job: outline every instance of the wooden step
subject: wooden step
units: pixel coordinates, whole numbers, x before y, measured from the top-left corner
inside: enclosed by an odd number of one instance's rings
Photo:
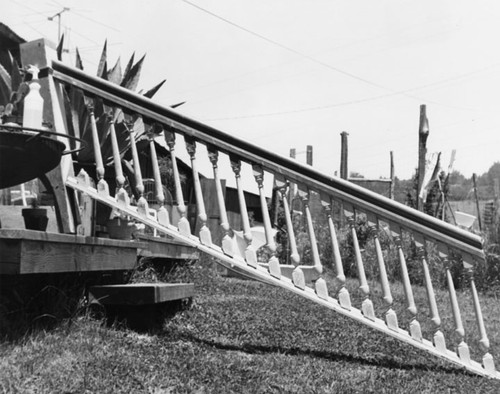
[[[104,305],[136,305],[157,304],[165,302],[194,297],[194,283],[133,283],[131,284],[103,285],[89,287],[89,291],[96,301]]]

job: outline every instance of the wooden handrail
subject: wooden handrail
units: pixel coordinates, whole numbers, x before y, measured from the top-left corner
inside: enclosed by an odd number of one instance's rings
[[[52,64],[53,77],[57,80],[73,86],[107,101],[179,131],[203,143],[216,146],[222,152],[240,157],[252,165],[259,165],[267,170],[284,176],[294,182],[307,184],[309,188],[318,192],[326,192],[337,199],[347,201],[363,210],[375,213],[381,220],[398,222],[402,228],[417,231],[427,238],[440,241],[467,252],[480,259],[485,258],[482,249],[483,242],[481,237],[444,222],[339,178],[328,176],[310,167],[247,142],[184,115],[168,107],[162,106],[145,97],[102,79],[88,75],[82,71],[53,59]]]

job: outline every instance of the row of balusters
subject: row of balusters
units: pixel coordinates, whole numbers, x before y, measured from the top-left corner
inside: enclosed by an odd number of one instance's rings
[[[184,136],[186,147],[190,158],[197,209],[197,216],[201,224],[198,236],[201,243],[219,250],[229,256],[236,257],[219,171],[219,152],[215,146],[207,144],[208,157],[212,165],[222,234],[221,247],[213,245],[210,231],[207,225],[207,218],[197,165],[196,142],[192,137]],[[165,205],[165,198],[154,140],[162,132],[170,153],[179,219],[177,229],[181,235],[191,237],[192,233],[187,215],[176,156],[176,132],[171,126],[144,123],[149,143],[151,162],[154,177],[157,206],[157,220],[161,225],[172,226]],[[289,203],[290,184],[283,176],[276,174],[274,183],[281,197],[288,237],[289,259],[296,268],[293,272],[292,280],[295,286],[304,289],[306,285],[302,271],[313,268],[319,276],[323,270],[318,249],[309,202],[310,193],[305,185],[298,184],[298,195],[302,201],[311,249],[312,267],[302,266],[294,231]],[[362,296],[361,311],[366,318],[375,322],[376,318],[355,225],[356,209],[349,201],[342,201],[343,211],[350,229],[360,292]],[[425,288],[429,305],[430,316],[434,329],[432,340],[437,351],[446,353],[445,338],[441,329],[441,321],[426,256],[424,235],[413,231],[412,235],[423,270]],[[368,212],[367,217],[375,247],[382,297],[385,307],[385,323],[390,330],[399,331],[397,315],[393,308],[393,299],[378,233],[379,220],[375,214]],[[336,297],[341,307],[348,310],[352,308],[333,217],[332,200],[329,196],[321,194],[321,200],[327,219],[335,267]],[[407,309],[410,314],[409,333],[415,341],[422,341],[422,334],[404,252],[402,248],[402,229],[396,222],[389,222],[389,227],[394,238],[399,262]],[[437,243],[440,256],[444,264],[455,330],[459,340],[456,348],[459,358],[465,363],[470,363],[470,352],[465,340],[465,332],[450,268],[448,247],[442,243]],[[276,255],[277,247],[273,235],[264,186],[264,171],[261,166],[253,165],[252,169],[258,187],[267,248],[270,256],[267,262],[270,275],[281,279],[280,263]],[[255,249],[252,245],[251,227],[241,179],[241,160],[229,153],[231,167],[235,177],[244,239],[247,245],[243,257],[249,267],[257,267],[259,263]],[[462,252],[464,264],[470,276],[471,293],[479,332],[483,366],[489,374],[495,371],[493,358],[489,352],[489,344],[472,271],[474,263],[472,256]],[[125,114],[125,125],[129,131],[136,189],[138,193],[137,212],[148,219],[148,203],[144,196],[144,187],[136,144],[135,118]],[[115,117],[108,115],[108,130],[112,146],[117,187],[115,197],[118,205],[129,206],[130,199],[124,187],[125,179],[122,168],[114,121]],[[98,182],[97,187],[98,192],[109,196],[109,189],[104,177],[105,173],[93,105],[88,105]],[[323,278],[315,282],[317,296],[327,301],[328,295]]]

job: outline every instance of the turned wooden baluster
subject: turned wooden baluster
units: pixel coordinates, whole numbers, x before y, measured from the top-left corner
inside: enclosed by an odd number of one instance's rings
[[[382,292],[382,298],[387,308],[385,315],[386,323],[389,328],[393,330],[398,330],[398,325],[397,316],[394,310],[392,309],[393,299],[391,292],[382,250],[380,243],[378,232],[379,230],[379,224],[378,219],[374,213],[367,213],[368,225],[375,244],[376,253],[379,271],[379,276]]]
[[[175,151],[175,133],[172,129],[164,127],[164,136],[166,144],[169,148],[170,152],[174,181],[176,196],[177,204],[177,208],[180,218],[177,225],[180,233],[186,236],[191,236],[190,224],[187,218],[187,211],[183,196],[182,189]]]
[[[189,137],[185,136],[186,149],[190,157],[193,177],[193,182],[198,214],[198,219],[200,220],[201,226],[199,236],[201,243],[207,245],[211,245],[212,243],[211,234],[207,224],[208,217],[207,216],[200,182],[199,175],[197,167],[196,154],[196,144],[195,140]]]
[[[235,179],[239,202],[243,233],[243,237],[247,245],[245,251],[245,259],[248,265],[254,267],[258,267],[256,252],[252,244],[252,235],[250,225],[243,188],[241,184],[241,162],[238,158],[230,157],[231,166],[233,171],[235,175]]]
[[[359,283],[359,290],[364,299],[362,305],[361,309],[364,316],[371,320],[375,320],[375,315],[372,302],[369,297],[370,295],[370,291],[365,272],[356,231],[354,207],[347,202],[343,201],[344,214],[350,227],[354,251]]]
[[[305,214],[309,237],[314,270],[317,275],[321,275],[323,271],[323,267],[320,260],[318,247],[311,213],[309,203],[311,191],[306,188],[304,184],[298,184],[298,194],[302,201]],[[328,292],[325,280],[323,278],[319,278],[314,282],[316,294],[323,299],[328,299]]]
[[[298,252],[296,240],[294,231],[293,224],[290,212],[290,207],[288,201],[288,195],[287,195],[290,191],[290,186],[287,182],[284,177],[279,174],[275,176],[274,182],[280,193],[283,204],[283,208],[285,217],[285,221],[287,229],[288,238],[290,249],[290,258],[293,265],[297,267],[300,263],[300,256]]]
[[[162,130],[161,125],[156,124],[150,125],[145,122],[145,126],[147,129],[147,134],[149,142],[154,181],[155,181],[155,197],[158,204],[157,215],[157,220],[161,225],[166,226],[170,225],[170,221],[168,212],[164,206],[165,200],[165,196],[161,178],[160,170],[159,166],[154,138],[161,133]]]
[[[97,188],[98,193],[109,197],[109,187],[107,183],[104,179],[105,172],[99,138],[95,116],[94,109],[94,100],[88,96],[84,96],[85,104],[89,113],[89,118],[90,122],[94,154],[96,166],[96,174],[98,179]]]
[[[222,243],[222,249],[225,254],[229,256],[234,256],[234,243],[230,235],[230,227],[227,212],[225,205],[225,201],[221,181],[219,174],[218,163],[218,151],[216,147],[209,145],[207,147],[208,155],[213,167],[214,180],[216,189],[216,193],[219,210],[220,218],[221,222],[220,225],[223,232]]]
[[[429,269],[428,264],[426,259],[425,242],[423,235],[419,233],[414,233],[413,235],[417,250],[417,255],[421,262],[423,268],[426,291],[428,300],[431,319],[434,325],[433,343],[436,348],[442,352],[446,352],[446,347],[444,335],[440,329],[441,327],[441,319],[438,311],[437,304],[434,292]]]
[[[462,253],[463,263],[464,268],[470,279],[470,283],[474,309],[480,336],[480,341],[479,341],[481,349],[484,353],[482,359],[482,363],[484,368],[487,372],[492,374],[495,373],[495,368],[493,356],[489,353],[490,343],[486,331],[483,317],[478,295],[475,284],[474,277],[474,259],[470,254]]]
[[[306,284],[305,275],[300,265],[300,256],[298,252],[296,240],[288,201],[287,190],[290,192],[290,186],[287,182],[284,177],[278,174],[279,175],[275,175],[275,184],[279,191],[283,202],[283,207],[287,229],[288,237],[290,248],[290,258],[295,268],[292,273],[292,281],[297,288],[305,289]]]
[[[144,187],[141,168],[136,144],[136,133],[134,129],[135,118],[134,115],[128,114],[124,112],[124,122],[125,126],[129,133],[131,151],[132,155],[136,189],[139,194],[139,198],[137,202],[137,211],[141,216],[145,218],[149,218],[149,209],[147,201],[144,196],[145,187]]]
[[[459,339],[459,343],[457,346],[457,353],[462,361],[469,363],[471,361],[469,348],[465,341],[465,331],[463,325],[455,288],[452,276],[450,270],[451,263],[449,260],[449,251],[447,246],[442,243],[438,243],[438,253],[446,271],[447,283],[455,326],[455,332]]]
[[[128,194],[124,188],[125,178],[123,174],[119,145],[118,144],[115,127],[115,122],[112,110],[112,108],[108,107],[109,108],[106,112],[106,119],[108,123],[108,126],[112,149],[113,156],[113,160],[115,171],[116,187],[115,198],[118,204],[124,207],[128,207],[130,203],[130,198]]]
[[[261,166],[253,165],[252,167],[255,180],[258,186],[261,209],[266,240],[266,247],[271,255],[271,256],[268,262],[268,268],[271,275],[277,278],[281,278],[281,271],[278,259],[277,260],[276,253],[277,247],[274,239],[268,207],[263,185],[264,177],[264,172]]]
[[[391,222],[390,227],[396,245],[401,271],[401,276],[407,304],[407,309],[411,316],[411,319],[409,325],[409,329],[411,337],[418,341],[422,341],[421,326],[417,319],[417,310],[412,289],[405,257],[402,245],[402,229],[398,224]]]
[[[332,247],[332,251],[336,273],[335,281],[338,289],[337,296],[340,306],[349,310],[351,309],[351,302],[349,293],[345,285],[346,283],[346,278],[344,273],[341,255],[333,219],[333,211],[332,213],[333,206],[332,201],[328,195],[321,195],[321,203],[327,216],[328,225]]]

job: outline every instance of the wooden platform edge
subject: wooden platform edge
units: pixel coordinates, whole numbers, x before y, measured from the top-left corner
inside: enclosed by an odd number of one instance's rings
[[[134,283],[132,284],[108,285],[90,286],[89,291],[90,295],[98,302],[104,305],[141,305],[156,304],[164,302],[194,297],[194,283]]]

